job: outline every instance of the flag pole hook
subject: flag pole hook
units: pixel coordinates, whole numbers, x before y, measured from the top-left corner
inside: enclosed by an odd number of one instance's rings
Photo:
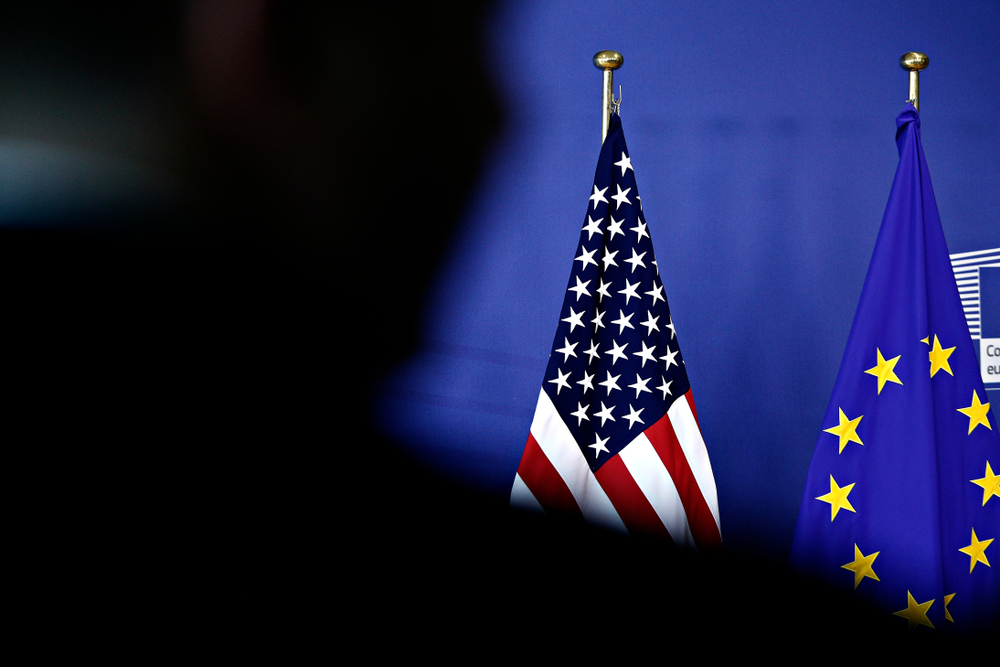
[[[901,56],[899,61],[902,69],[909,71],[909,98],[907,102],[912,103],[915,108],[919,112],[919,72],[927,67],[929,63],[929,59],[926,54],[918,52],[907,52]]]
[[[617,111],[621,101],[620,94],[616,104],[613,93],[613,71],[621,67],[624,61],[621,53],[610,50],[603,50],[594,55],[593,62],[596,68],[603,70],[602,122],[602,144],[607,135],[612,111]]]

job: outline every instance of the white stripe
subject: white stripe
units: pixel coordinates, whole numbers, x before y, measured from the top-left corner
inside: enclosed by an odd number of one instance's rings
[[[641,434],[619,452],[621,460],[667,530],[676,545],[692,549],[696,549],[696,545],[690,530],[684,507],[672,478],[645,434]]]
[[[952,266],[955,267],[973,265],[982,265],[990,262],[994,262],[1000,259],[1000,255],[993,256],[987,256],[979,258],[975,258],[956,260],[952,260]]]
[[[521,478],[519,474],[515,473],[515,478],[511,494],[510,503],[511,507],[533,512],[544,513],[544,509]]]
[[[968,268],[955,268],[954,273],[956,280],[969,279],[978,280],[979,272],[979,267],[975,267],[972,271],[968,270]]]
[[[994,248],[992,249],[987,249],[983,250],[960,253],[951,254],[950,257],[951,259],[955,259],[968,257],[985,254],[989,253],[1000,252],[1000,248]]]
[[[674,401],[667,414],[689,466],[701,492],[721,532],[721,526],[719,518],[717,491],[707,450],[699,428],[686,398],[682,397]]]
[[[959,260],[952,260],[952,266],[957,268],[962,267],[982,266],[987,265],[1000,259],[1000,255],[990,255],[982,257]]]
[[[592,472],[580,448],[544,390],[541,390],[530,432],[550,462],[566,484],[581,510],[586,522],[622,531],[627,533],[627,529],[601,486]]]

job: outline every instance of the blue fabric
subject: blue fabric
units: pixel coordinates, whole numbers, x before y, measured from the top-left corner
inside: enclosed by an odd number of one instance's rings
[[[994,473],[1000,471],[1000,434],[992,415],[987,412],[988,426],[959,411],[988,400],[952,270],[920,138],[920,118],[910,104],[896,119],[899,163],[840,369],[810,467],[797,522],[791,557],[793,567],[819,575],[892,613],[908,608],[908,591],[918,604],[934,600],[925,613],[936,630],[980,630],[997,621],[1000,601],[1000,497],[992,494],[984,504],[984,488],[971,480],[984,478],[988,461]],[[831,476],[839,487],[855,484],[846,498],[855,511],[842,508],[831,521],[831,503],[817,498],[831,493]],[[879,552],[871,566],[878,580],[865,576],[855,588],[855,573],[842,567],[855,561],[855,545],[864,556]],[[853,430],[863,445],[848,439],[841,452],[841,436],[825,430],[839,427],[841,410],[848,421],[862,417]],[[865,372],[878,367],[878,352],[887,360],[899,357],[892,370],[899,381],[886,380],[879,392],[879,376]],[[995,539],[983,552],[990,565],[978,562],[959,550],[973,544],[972,530],[980,541]],[[941,367],[931,376],[935,336],[942,350],[954,349],[946,359],[950,372]],[[954,621],[945,618],[945,596],[954,594],[946,606]]]

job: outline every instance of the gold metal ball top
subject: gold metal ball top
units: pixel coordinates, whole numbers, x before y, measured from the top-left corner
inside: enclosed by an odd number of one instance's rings
[[[610,50],[603,50],[594,55],[593,60],[594,65],[599,69],[606,70],[614,70],[620,68],[623,64],[624,60],[622,54],[616,51]]]
[[[918,52],[909,52],[902,55],[899,62],[902,69],[910,71],[918,71],[926,68],[929,63],[929,59],[926,54]]]

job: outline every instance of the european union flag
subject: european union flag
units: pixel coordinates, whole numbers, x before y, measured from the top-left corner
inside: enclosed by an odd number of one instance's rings
[[[791,555],[792,567],[818,574],[898,617],[901,627],[980,631],[995,625],[1000,617],[1000,476],[1000,432],[990,411],[948,253],[921,143],[919,114],[910,104],[897,118],[897,144],[900,160],[837,380],[813,457],[801,506]]]

